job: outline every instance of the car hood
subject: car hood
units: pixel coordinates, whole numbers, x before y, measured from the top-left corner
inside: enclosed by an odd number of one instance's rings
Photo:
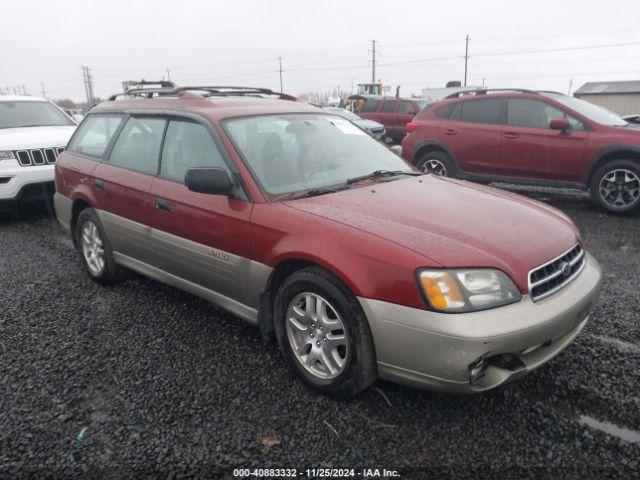
[[[33,148],[56,147],[64,147],[75,130],[76,126],[45,126],[43,127],[34,127],[6,128],[0,129],[0,150],[16,150]]]
[[[402,178],[390,182],[373,184],[331,194],[286,202],[290,207],[361,230],[424,256],[426,266],[451,268],[472,267],[486,267],[497,268],[507,273],[524,293],[528,290],[528,271],[563,253],[579,241],[579,234],[575,226],[566,215],[541,203],[504,191],[467,182],[441,178],[430,174],[418,177]]]
[[[354,120],[354,124],[355,123],[362,128],[366,129],[383,128],[384,128],[384,125],[383,125],[378,122],[372,120],[366,119],[361,119],[359,120]]]

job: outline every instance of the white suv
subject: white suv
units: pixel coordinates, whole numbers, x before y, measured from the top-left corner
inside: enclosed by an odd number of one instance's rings
[[[42,98],[27,96],[0,96],[0,205],[8,204],[13,210],[17,201],[35,199],[52,196],[54,192],[54,162],[64,148],[76,127],[76,123],[54,104]]]

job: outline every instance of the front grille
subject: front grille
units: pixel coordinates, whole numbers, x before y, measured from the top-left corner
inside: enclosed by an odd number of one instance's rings
[[[375,127],[377,128],[372,128],[371,131],[372,133],[379,134],[384,132],[384,128],[380,127]]]
[[[18,150],[13,152],[15,157],[18,161],[19,165],[24,166],[37,166],[54,164],[57,159],[64,149],[63,147],[51,147],[46,148],[23,150]]]
[[[577,244],[569,250],[558,257],[535,269],[529,272],[529,291],[533,301],[539,300],[553,294],[562,288],[576,277],[582,269],[585,262],[584,251],[581,245]]]

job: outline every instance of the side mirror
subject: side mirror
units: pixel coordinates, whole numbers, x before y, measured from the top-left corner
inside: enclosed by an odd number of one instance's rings
[[[232,191],[233,185],[227,171],[222,168],[199,167],[187,170],[185,177],[185,184],[189,190],[200,193],[219,195],[229,195]]]
[[[549,123],[549,125],[550,129],[555,130],[565,131],[570,130],[571,127],[569,122],[568,119],[564,118],[560,118],[556,119],[552,119]]]

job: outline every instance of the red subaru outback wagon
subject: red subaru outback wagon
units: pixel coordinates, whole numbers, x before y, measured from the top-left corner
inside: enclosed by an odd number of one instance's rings
[[[583,189],[589,188],[594,202],[610,211],[620,213],[640,211],[640,129],[611,112],[580,99],[553,92],[479,90],[474,94],[457,93],[461,98],[448,98],[422,111],[406,128],[411,133],[403,140],[403,156],[423,171],[482,182],[501,181]]]
[[[252,91],[211,88],[176,90],[174,97],[104,102],[89,112],[56,165],[55,207],[60,222],[72,235],[87,274],[99,284],[115,282],[127,268],[205,298],[258,326],[266,336],[274,333],[287,364],[308,384],[321,391],[340,396],[354,395],[380,377],[406,384],[450,392],[480,392],[521,377],[560,353],[584,327],[600,290],[601,268],[584,249],[576,227],[564,214],[542,204],[490,188],[418,172],[348,120],[267,90]]]

